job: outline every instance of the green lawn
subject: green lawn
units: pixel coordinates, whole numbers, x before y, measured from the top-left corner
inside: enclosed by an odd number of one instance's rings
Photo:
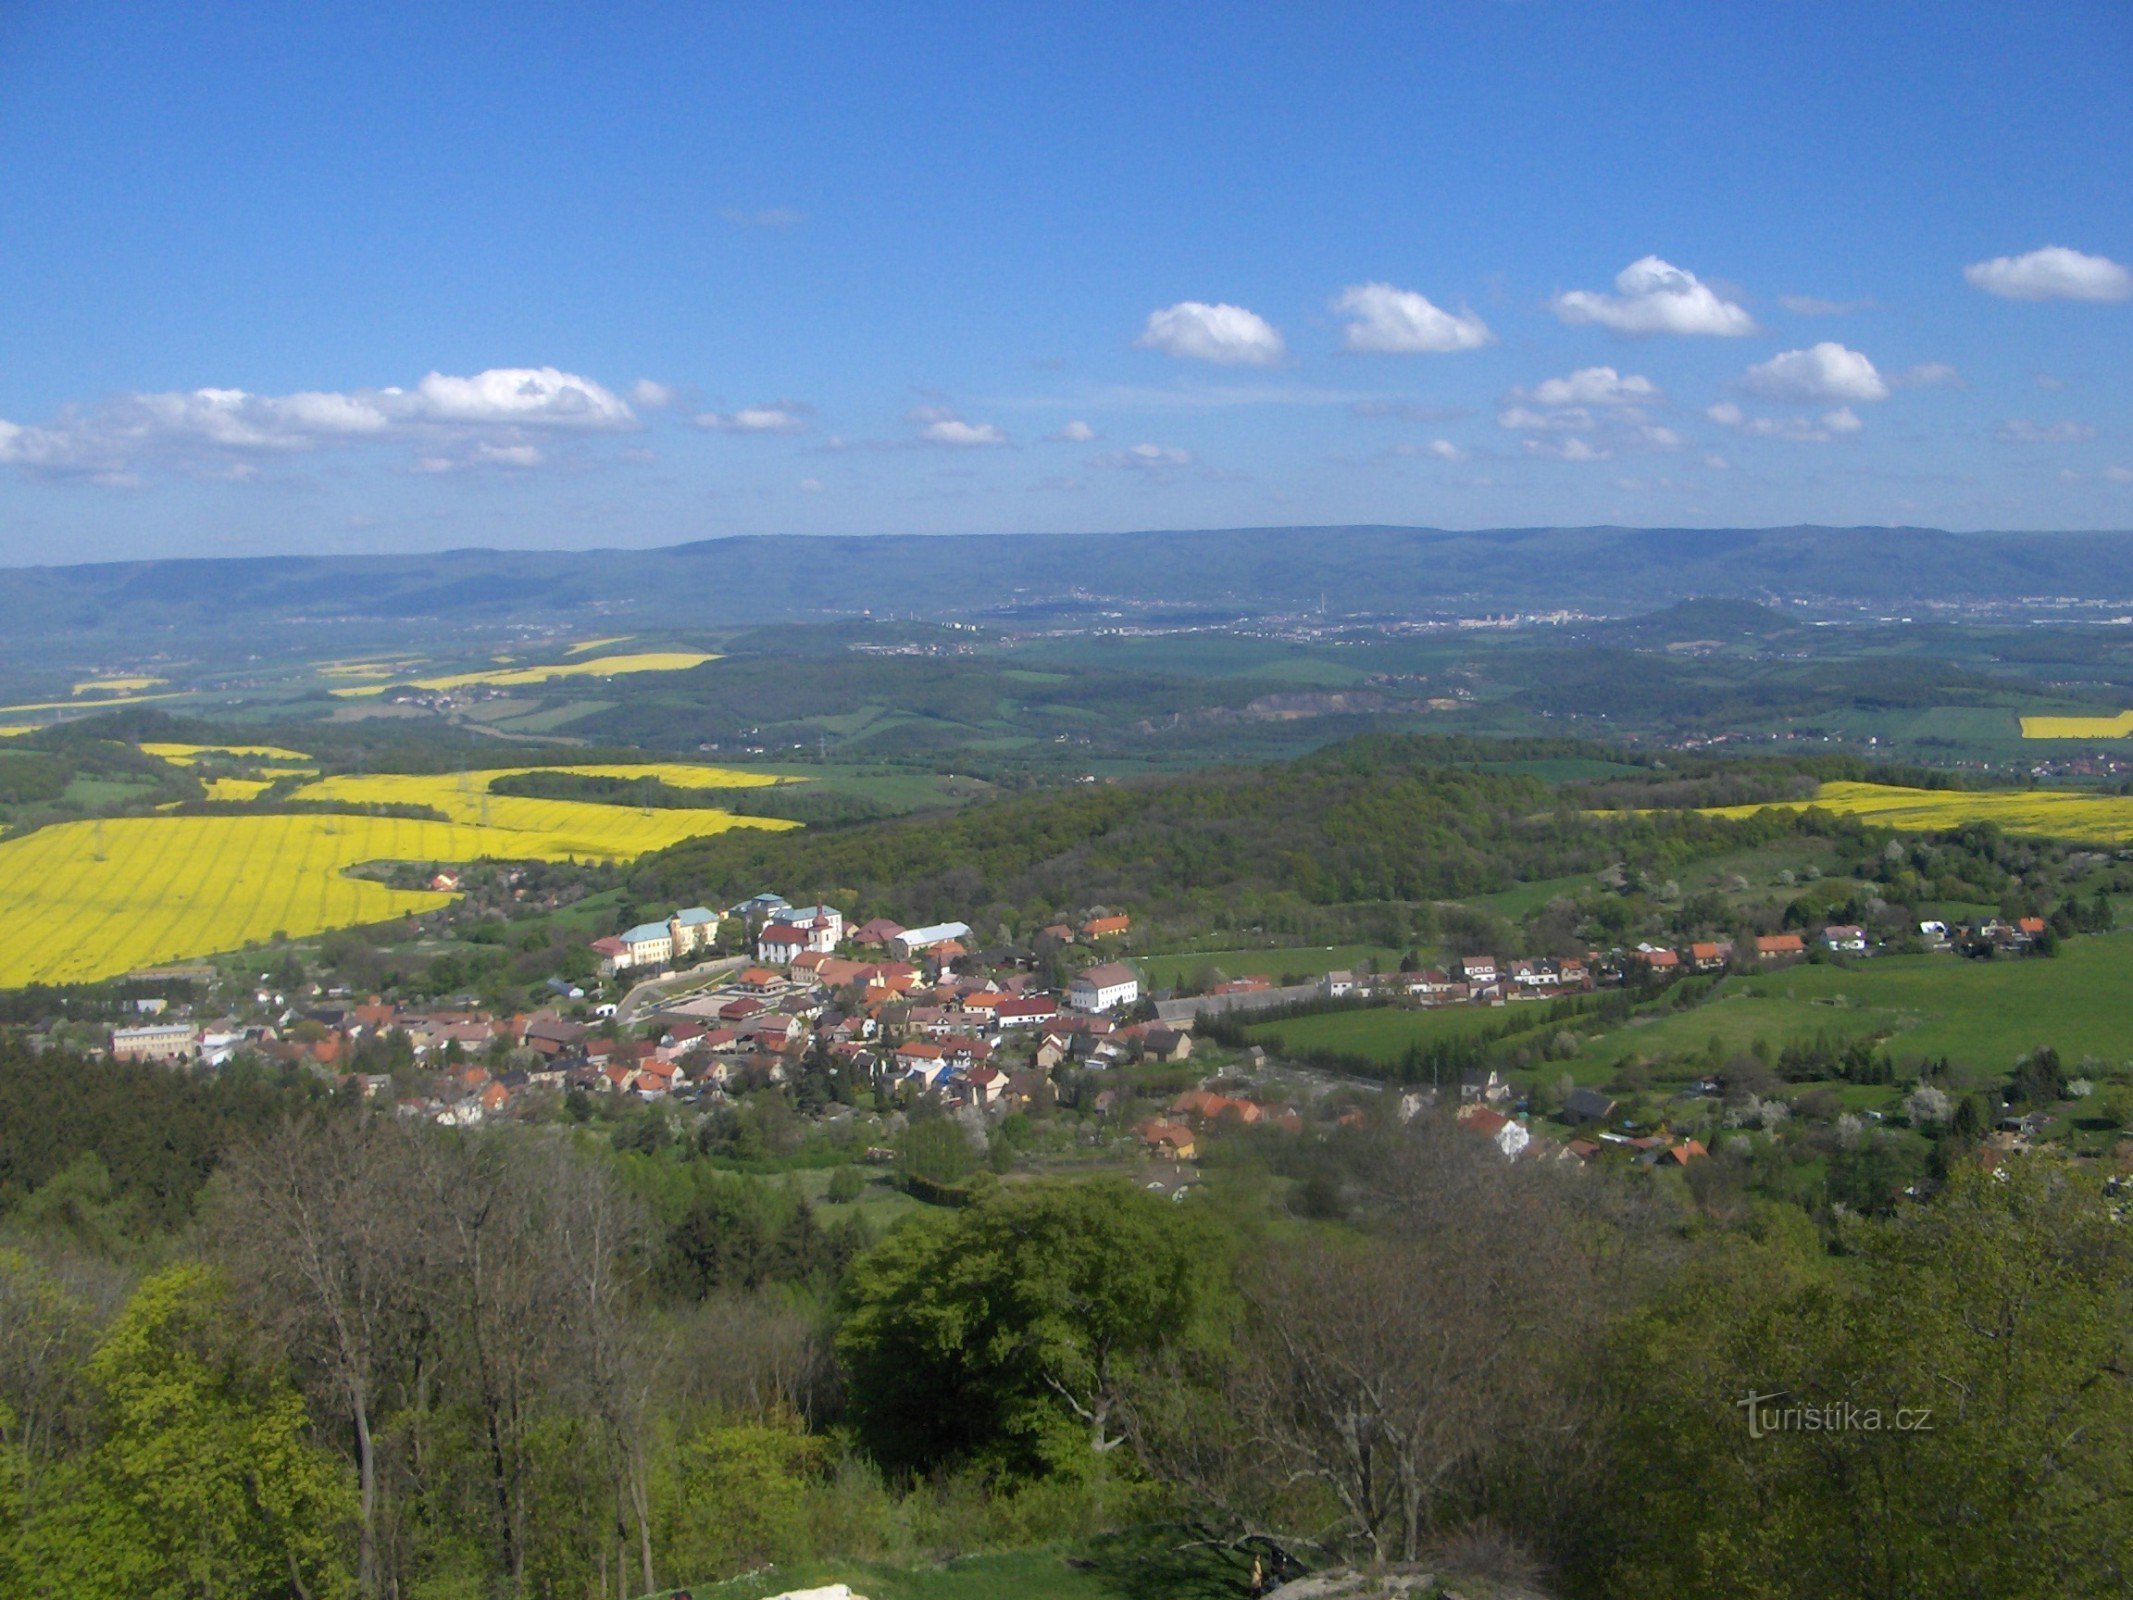
[[[1141,957],[1138,963],[1152,988],[1169,988],[1190,980],[1210,967],[1230,978],[1262,975],[1277,979],[1290,974],[1309,981],[1333,970],[1354,970],[1369,962],[1386,971],[1396,969],[1403,953],[1389,947],[1359,944],[1197,952]]]
[[[1587,873],[1517,885],[1496,893],[1470,897],[1467,903],[1491,910],[1508,919],[1517,920],[1545,906],[1558,896],[1575,896],[1580,890],[1590,887],[1595,880]]]
[[[1899,1012],[1904,1023],[1891,1045],[1899,1056],[1947,1057],[1997,1074],[2010,1068],[2017,1057],[2040,1045],[2053,1045],[2071,1066],[2090,1056],[2121,1065],[2133,1060],[2133,933],[2068,939],[2057,957],[1977,962],[1946,955],[1882,958],[1848,969],[1810,965],[1747,980],[1750,992],[1796,1000],[1842,997],[1853,1005]]]
[[[1254,1040],[1285,1052],[1330,1051],[1361,1056],[1388,1064],[1398,1062],[1411,1047],[1439,1041],[1468,1038],[1511,1021],[1525,1020],[1536,1026],[1542,1021],[1540,1007],[1453,1006],[1431,1010],[1384,1007],[1336,1011],[1308,1017],[1265,1024],[1250,1030]]]
[[[1835,1003],[1834,997],[1823,996],[1821,1001],[1752,993],[1741,983],[1729,983],[1715,999],[1685,1012],[1664,1010],[1637,1019],[1589,1043],[1572,1067],[1573,1074],[1584,1078],[1578,1067],[1609,1069],[1630,1057],[1699,1056],[1716,1036],[1726,1057],[1746,1053],[1759,1038],[1776,1046],[1825,1034],[1837,1041],[1894,1031],[1903,1020],[1896,1012],[1882,1007]]]
[[[1745,1052],[1760,1038],[1775,1047],[1824,1035],[1839,1043],[1863,1036],[1880,1039],[1899,1062],[1945,1056],[1981,1081],[2002,1077],[2020,1055],[2043,1044],[2055,1047],[2071,1068],[2088,1057],[2133,1066],[2133,1017],[2126,1004],[2133,991],[2133,933],[2068,940],[2057,957],[1975,962],[1944,954],[1879,958],[1846,968],[1813,964],[1728,981],[1713,1000],[1686,1012],[1662,1012],[1594,1039],[1570,1067],[1582,1081],[1602,1081],[1629,1057],[1700,1057],[1714,1036],[1727,1056]]]

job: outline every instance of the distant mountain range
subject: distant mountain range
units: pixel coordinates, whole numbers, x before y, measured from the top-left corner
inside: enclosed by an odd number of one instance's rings
[[[1560,609],[1635,614],[1693,595],[1887,608],[1928,602],[2133,601],[2133,533],[1971,533],[1919,529],[1803,527],[1760,529],[1520,528],[1467,532],[1379,525],[1107,534],[726,538],[651,550],[535,551],[459,550],[411,556],[197,559],[0,569],[0,627],[15,641],[60,627],[78,633],[224,630],[243,620],[501,624],[591,617],[641,626],[718,626],[855,614],[1072,620],[1124,606],[1251,616],[1317,611],[1402,616]]]

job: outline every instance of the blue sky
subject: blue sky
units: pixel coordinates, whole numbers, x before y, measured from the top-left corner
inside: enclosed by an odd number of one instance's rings
[[[2097,3],[1684,6],[1489,0],[1384,6],[86,6],[14,0],[0,26],[0,562],[163,554],[656,544],[724,534],[1066,530],[1374,521],[1438,525],[1916,523],[1963,528],[2133,528],[2133,9]]]

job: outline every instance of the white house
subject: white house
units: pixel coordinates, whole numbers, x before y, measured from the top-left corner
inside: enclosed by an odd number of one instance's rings
[[[1832,951],[1859,953],[1866,951],[1867,941],[1863,927],[1856,925],[1829,925],[1823,931],[1823,943]]]
[[[1086,1012],[1103,1012],[1122,1006],[1131,1006],[1139,1000],[1139,981],[1133,970],[1122,963],[1107,963],[1087,968],[1070,982],[1067,1002],[1076,1009]]]
[[[635,967],[663,964],[671,960],[674,953],[673,933],[667,923],[661,922],[636,925],[618,936],[628,960],[616,963],[618,970],[624,966]]]
[[[786,966],[815,947],[813,931],[784,924],[772,924],[759,934],[756,945],[757,959],[768,965]]]
[[[827,948],[832,949],[845,938],[846,920],[840,909],[825,905],[811,905],[799,907],[789,907],[774,914],[774,920],[791,925],[827,931],[829,942]]]
[[[967,924],[957,921],[903,930],[890,941],[890,950],[901,959],[908,959],[926,950],[948,942],[966,940],[972,932]]]
[[[1357,981],[1354,973],[1349,970],[1334,970],[1327,973],[1323,980],[1323,987],[1329,998],[1344,998],[1352,996],[1357,991]]]
[[[691,954],[709,947],[715,939],[721,919],[716,911],[699,906],[675,911],[668,924],[672,945],[672,953],[677,956]]]

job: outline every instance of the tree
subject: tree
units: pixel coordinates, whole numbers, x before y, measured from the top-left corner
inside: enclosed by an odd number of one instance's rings
[[[410,1130],[395,1122],[364,1116],[285,1124],[256,1143],[233,1152],[220,1174],[212,1212],[213,1233],[239,1296],[260,1325],[275,1334],[298,1370],[314,1374],[328,1397],[325,1408],[345,1422],[358,1480],[358,1588],[366,1597],[379,1591],[377,1528],[379,1473],[375,1420],[384,1385],[383,1370],[410,1336],[425,1286],[417,1274],[417,1241],[406,1203],[418,1169]]]
[[[1219,1238],[1196,1219],[1119,1181],[1030,1187],[985,1198],[942,1227],[904,1230],[857,1260],[846,1286],[847,1316],[836,1347],[848,1370],[851,1407],[863,1440],[884,1466],[903,1471],[977,1459],[1020,1473],[1085,1472],[1123,1443],[1122,1402],[1132,1367],[1164,1347],[1219,1339],[1226,1257]]]
[[[2128,1378],[2133,1302],[2133,1248],[2087,1175],[2037,1155],[1993,1173],[1963,1165],[1938,1200],[1856,1228],[1842,1261],[1821,1258],[1810,1237],[1723,1242],[1623,1333],[1609,1365],[1610,1388],[1624,1399],[1609,1506],[1616,1546],[1599,1560],[1604,1593],[1783,1598],[1837,1595],[1886,1600],[1959,1593],[2035,1599],[2122,1595],[2133,1581],[2133,1385]]]
[[[45,1593],[159,1596],[339,1596],[352,1586],[340,1558],[340,1533],[354,1510],[349,1488],[328,1456],[308,1440],[302,1400],[278,1370],[251,1362],[225,1308],[222,1282],[211,1268],[183,1262],[143,1282],[88,1361],[87,1376],[97,1392],[101,1442],[66,1468],[67,1481],[23,1531],[21,1563]]]

